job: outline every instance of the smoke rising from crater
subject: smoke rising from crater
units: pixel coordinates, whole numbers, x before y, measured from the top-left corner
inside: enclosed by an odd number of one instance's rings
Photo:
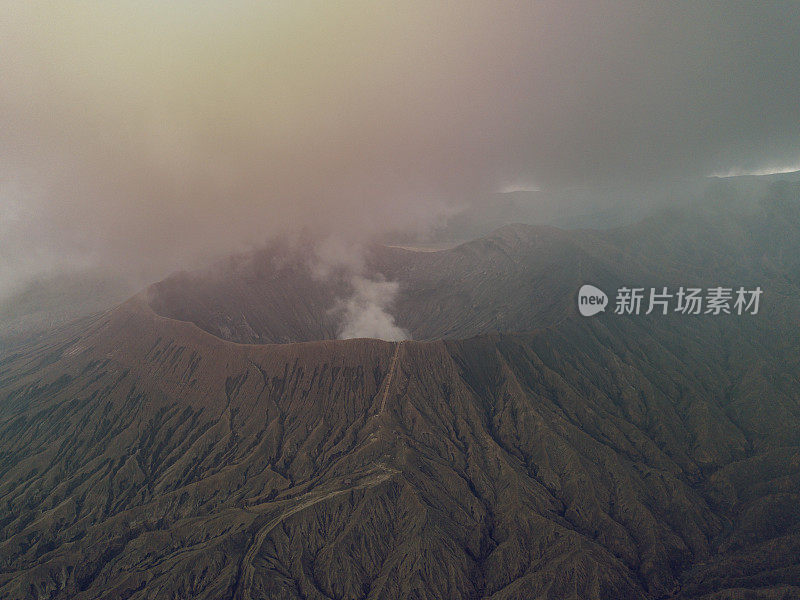
[[[394,317],[391,312],[393,304],[399,292],[399,282],[387,281],[383,275],[370,270],[366,260],[366,248],[357,240],[348,240],[332,235],[308,244],[313,247],[312,257],[307,263],[313,278],[321,282],[342,281],[350,293],[334,300],[331,312],[339,321],[338,335],[339,339],[364,338],[376,338],[391,341],[400,341],[411,337],[408,332],[396,325]],[[339,286],[327,286],[331,289]]]
[[[390,281],[370,279],[365,277],[355,276],[352,281],[354,292],[351,297],[340,303],[336,310],[342,314],[342,326],[339,335],[339,339],[362,338],[375,338],[391,341],[398,341],[410,339],[410,334],[396,325],[394,318],[390,312],[391,306],[397,296],[399,289],[399,283]]]

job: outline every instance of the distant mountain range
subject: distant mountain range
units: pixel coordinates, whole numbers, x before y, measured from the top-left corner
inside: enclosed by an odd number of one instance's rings
[[[203,271],[173,275],[111,310],[8,348],[0,358],[0,598],[416,599],[788,599],[800,596],[800,184],[776,183],[762,203],[727,204],[712,197],[688,210],[664,211],[635,224],[607,230],[564,230],[546,226],[510,225],[471,242],[433,253],[374,246],[366,258],[361,276],[398,283],[385,308],[412,339],[400,342],[361,339],[340,340],[336,300],[352,294],[353,279],[339,272],[321,279],[295,250],[276,245]],[[758,315],[618,315],[612,310],[586,319],[576,312],[576,290],[588,282],[613,295],[621,287],[762,287],[763,294]]]
[[[50,329],[76,319],[101,312],[123,301],[137,291],[134,286],[124,278],[100,269],[80,269],[76,271],[57,273],[35,279],[0,299],[0,349],[40,334],[46,335]]]

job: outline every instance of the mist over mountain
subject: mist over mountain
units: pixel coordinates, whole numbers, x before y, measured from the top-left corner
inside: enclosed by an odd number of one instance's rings
[[[300,272],[312,277],[309,286],[316,287],[332,269],[339,269],[338,278],[350,278],[350,283],[327,280],[322,286],[335,286],[330,298],[316,301],[329,304],[336,298],[345,303],[352,298],[352,293],[345,298],[343,287],[352,288],[353,277],[364,277],[366,256],[375,254],[375,246],[385,245],[422,250],[454,247],[477,237],[486,236],[507,224],[549,225],[569,229],[612,229],[661,214],[666,209],[675,211],[724,206],[729,210],[748,213],[758,209],[760,200],[774,192],[774,183],[798,181],[799,173],[678,180],[659,188],[595,187],[541,191],[515,191],[465,199],[446,220],[422,233],[410,231],[387,234],[374,238],[346,240],[337,235],[323,236],[309,232],[293,236],[275,237],[257,247],[238,254],[236,258],[210,259],[185,271],[189,273],[207,271],[210,278],[215,266],[223,271],[228,263],[234,270],[250,268],[258,279],[257,269],[265,270],[270,251],[293,255]],[[7,345],[53,326],[111,308],[148,283],[147,275],[84,266],[56,267],[47,274],[38,276],[12,293],[0,296],[0,344]],[[378,333],[369,337],[399,336],[401,329],[394,323],[389,305],[394,303],[399,290],[383,291],[375,327],[365,329]],[[326,337],[338,335],[333,314],[318,318],[329,321]],[[390,265],[379,262],[370,266],[373,274]],[[303,326],[296,323],[287,329],[297,337]],[[312,259],[303,254],[309,248],[316,248]],[[332,307],[340,316],[346,306]],[[273,246],[278,240],[284,247],[280,252]],[[380,276],[373,284],[381,288]],[[266,263],[259,268],[259,260]],[[281,340],[292,338],[287,334]]]
[[[183,0],[0,2],[0,589],[2,600],[799,600],[800,591],[800,6],[793,0],[671,3],[634,1],[438,2]]]
[[[580,284],[591,281],[611,291],[628,284],[649,287],[709,286],[710,280],[729,285],[754,285],[760,280],[773,280],[780,290],[784,280],[796,282],[798,262],[786,255],[785,244],[791,247],[798,242],[797,207],[798,183],[789,181],[761,185],[762,199],[743,202],[734,185],[714,186],[692,206],[664,209],[635,224],[606,230],[566,230],[544,225],[511,224],[482,238],[435,252],[376,245],[352,250],[357,253],[359,279],[393,286],[383,310],[413,339],[463,338],[486,333],[528,331],[555,323],[573,313],[573,297]],[[340,304],[360,293],[352,279],[353,267],[345,265],[319,275],[320,250],[313,251],[314,259],[307,258],[314,239],[277,243],[259,252],[233,257],[205,270],[177,274],[148,288],[147,302],[160,315],[191,322],[221,338],[242,343],[281,343],[345,337]]]

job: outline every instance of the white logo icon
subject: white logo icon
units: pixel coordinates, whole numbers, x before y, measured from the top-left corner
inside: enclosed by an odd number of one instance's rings
[[[603,291],[592,285],[586,284],[581,287],[578,293],[578,307],[580,314],[586,317],[592,316],[600,312],[604,312],[608,302],[608,297]]]

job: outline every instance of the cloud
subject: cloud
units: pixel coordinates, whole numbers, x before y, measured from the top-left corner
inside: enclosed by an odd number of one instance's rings
[[[0,201],[14,204],[14,219],[1,216],[0,277],[7,282],[56,265],[97,263],[152,279],[177,267],[259,244],[270,234],[302,230],[362,242],[395,231],[424,231],[442,222],[465,197],[531,182],[543,190],[580,185],[640,183],[793,162],[800,154],[800,17],[794,3],[434,3],[220,2],[2,2],[0,66]]]
[[[724,171],[715,172],[710,175],[711,177],[724,178],[744,176],[759,176],[792,173],[800,171],[800,160],[790,164],[774,165],[767,165],[756,168],[745,169],[739,168],[730,168]]]

